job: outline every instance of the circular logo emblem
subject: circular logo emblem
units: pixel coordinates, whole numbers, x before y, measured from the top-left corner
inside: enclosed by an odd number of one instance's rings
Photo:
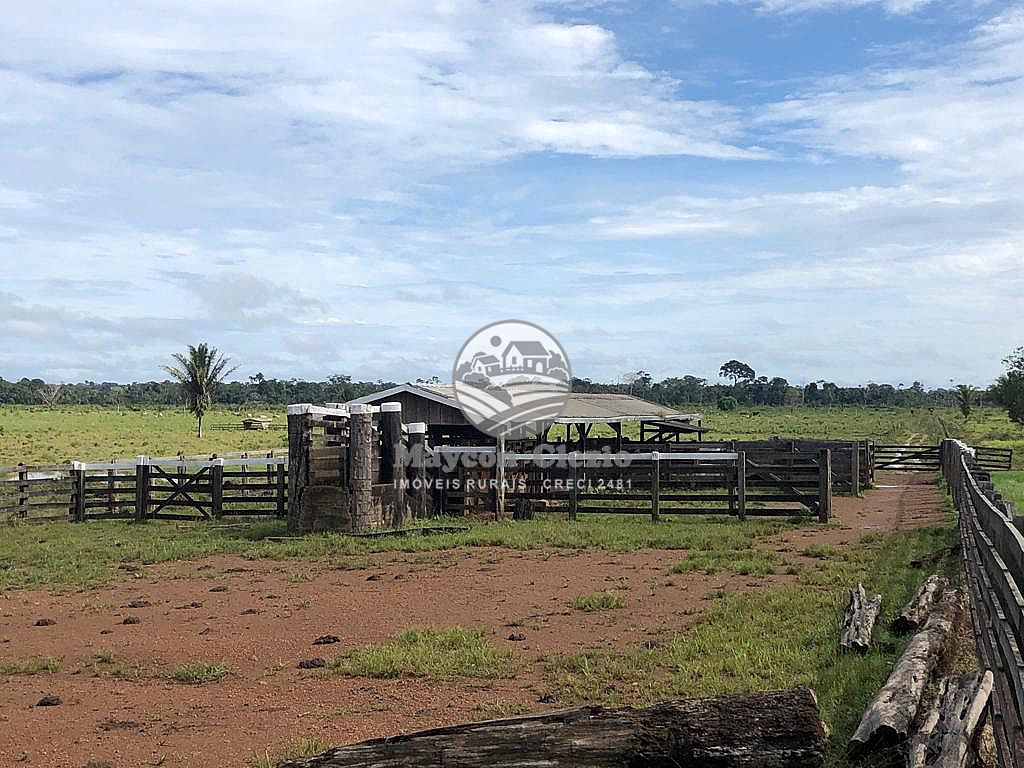
[[[571,371],[566,353],[559,342],[543,328],[532,323],[516,320],[506,320],[490,324],[480,329],[465,342],[456,360],[452,378],[456,398],[464,415],[477,428],[496,437],[512,440],[531,438],[540,435],[564,410],[571,387]]]

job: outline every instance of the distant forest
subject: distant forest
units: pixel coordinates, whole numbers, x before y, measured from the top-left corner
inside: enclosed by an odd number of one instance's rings
[[[714,406],[723,398],[734,398],[738,405],[755,406],[801,405],[824,406],[856,405],[917,407],[936,406],[955,406],[955,390],[942,388],[927,391],[919,381],[909,386],[871,383],[862,386],[844,387],[823,380],[793,387],[785,378],[758,376],[747,364],[731,361],[722,366],[720,373],[729,383],[713,382],[694,376],[670,377],[657,382],[644,370],[623,377],[619,382],[605,383],[573,378],[573,392],[626,393],[671,406],[691,405]],[[0,378],[0,404],[25,405],[78,405],[131,407],[173,406],[182,402],[179,386],[171,381],[138,382],[127,384],[89,381],[73,384],[55,384],[27,378],[12,383]],[[347,375],[334,375],[323,381],[269,379],[258,373],[245,381],[224,382],[216,389],[215,404],[227,406],[253,407],[307,402],[311,403],[342,402],[394,386],[394,382],[372,382],[354,381]]]

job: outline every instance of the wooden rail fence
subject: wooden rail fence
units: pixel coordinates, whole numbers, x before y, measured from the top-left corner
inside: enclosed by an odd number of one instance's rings
[[[562,512],[571,520],[582,514],[643,514],[656,521],[663,515],[733,515],[742,520],[749,516],[790,516],[814,514],[823,522],[830,520],[832,493],[831,451],[825,449],[817,453],[761,452],[754,458],[743,452],[657,452],[619,454],[571,452],[560,456],[501,452],[494,448],[473,446],[438,446],[431,449],[432,454],[475,457],[472,463],[489,467],[468,468],[461,462],[441,462],[433,470],[431,486],[434,508],[450,513],[490,514],[502,520],[511,506],[513,518],[530,517],[537,511]]]
[[[187,458],[161,459],[139,456],[134,461],[112,462],[74,462],[70,464],[0,468],[0,522],[42,522],[66,520],[73,522],[101,519],[163,519],[184,520],[215,519],[228,516],[285,516],[287,511],[287,459],[272,452],[256,457],[193,459]]]
[[[980,465],[974,449],[957,440],[945,440],[941,447],[942,470],[959,515],[959,526],[966,577],[971,599],[972,622],[979,658],[983,668],[991,669],[995,677],[995,688],[991,699],[993,731],[1002,768],[1024,768],[1024,596],[1024,526],[1011,504],[1003,500],[994,488],[989,472]]]

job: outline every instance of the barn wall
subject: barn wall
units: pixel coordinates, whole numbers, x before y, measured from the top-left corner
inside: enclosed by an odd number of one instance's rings
[[[402,406],[402,420],[406,423],[422,422],[428,424],[464,425],[468,423],[460,410],[412,393],[405,392],[390,396],[384,396],[368,401],[371,405],[378,405],[384,402],[400,402]]]

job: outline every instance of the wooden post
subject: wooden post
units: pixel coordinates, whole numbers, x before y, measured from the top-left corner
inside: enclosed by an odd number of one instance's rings
[[[279,519],[285,517],[287,513],[286,502],[287,504],[287,469],[284,461],[278,460],[276,467],[276,515]]]
[[[28,514],[29,494],[28,472],[27,468],[23,463],[19,463],[18,467],[19,495],[19,504],[18,513],[21,518],[27,518]]]
[[[148,518],[149,494],[149,459],[143,455],[139,455],[136,460],[135,514],[136,521],[142,521]]]
[[[371,406],[353,403],[350,407],[350,443],[349,447],[351,471],[350,480],[350,490],[352,502],[351,515],[354,533],[367,533],[374,529],[372,517],[372,490],[374,472],[373,429]]]
[[[428,507],[427,501],[428,495],[426,459],[425,453],[427,425],[422,422],[408,424],[409,446],[413,461],[412,465],[413,469],[412,486],[414,499],[413,508],[413,517],[417,519],[426,519]]]
[[[210,469],[211,485],[211,516],[215,519],[222,517],[223,511],[224,460],[220,458],[213,458],[213,464]]]
[[[496,489],[495,500],[495,519],[499,521],[505,518],[505,441],[503,436],[497,439],[496,453],[495,474]]]
[[[651,469],[651,521],[657,523],[660,519],[660,455],[658,451],[652,452]]]
[[[568,455],[568,476],[569,480],[568,497],[568,515],[570,521],[575,521],[577,516],[578,500],[578,490],[577,485],[579,474],[576,459],[576,451]]]
[[[819,522],[825,523],[829,522],[831,513],[832,489],[831,452],[828,448],[820,451],[819,456]]]
[[[402,438],[402,404],[398,402],[385,402],[380,405],[380,422],[382,465],[380,483],[393,483],[401,478],[402,468],[400,453]]]
[[[308,470],[310,463],[310,445],[306,438],[308,413],[312,406],[307,404],[288,405],[287,414],[288,448],[287,499],[288,533],[297,533],[299,518],[299,506],[303,492],[308,482]]]
[[[75,522],[84,522],[85,518],[85,472],[80,462],[72,462],[72,474],[74,483],[73,498],[73,509],[72,520]]]
[[[854,497],[859,497],[861,494],[860,461],[860,442],[854,442],[850,444],[852,449],[851,456],[851,491]]]
[[[737,461],[737,513],[739,521],[745,521],[746,515],[746,452],[739,451]]]
[[[110,468],[107,472],[107,513],[112,516],[115,512],[115,506],[114,499],[116,490],[115,481],[116,471]]]

